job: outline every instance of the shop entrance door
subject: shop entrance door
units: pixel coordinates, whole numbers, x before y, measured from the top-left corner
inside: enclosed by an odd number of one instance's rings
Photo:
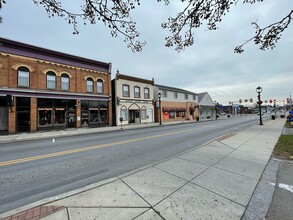
[[[140,111],[138,110],[129,110],[129,123],[140,123]]]
[[[8,107],[0,106],[0,134],[7,134],[8,130]]]
[[[30,130],[30,98],[28,97],[17,97],[16,100],[16,131],[19,132],[29,132]]]
[[[75,128],[76,126],[76,114],[74,109],[69,109],[68,112],[68,128]]]
[[[18,111],[17,114],[17,132],[29,132],[30,130],[30,112],[28,111]]]

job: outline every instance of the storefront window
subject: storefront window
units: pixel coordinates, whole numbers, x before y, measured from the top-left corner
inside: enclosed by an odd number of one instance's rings
[[[185,118],[185,112],[176,112],[176,117],[179,118]]]
[[[175,117],[175,112],[169,112],[169,117],[170,119],[174,119]]]
[[[99,116],[98,112],[98,108],[90,108],[90,122],[93,123],[98,123],[99,121],[99,117],[97,116]]]
[[[88,127],[89,123],[89,115],[88,111],[83,110],[81,114],[81,119],[82,123],[81,126],[84,127]]]
[[[52,108],[40,108],[38,109],[39,113],[39,126],[47,126],[51,125],[52,121]]]
[[[65,124],[66,120],[65,122],[65,117],[66,113],[65,108],[56,108],[55,111],[55,124],[58,125]]]
[[[105,109],[106,110],[100,109],[100,117],[101,123],[107,123],[108,121],[107,110]]]

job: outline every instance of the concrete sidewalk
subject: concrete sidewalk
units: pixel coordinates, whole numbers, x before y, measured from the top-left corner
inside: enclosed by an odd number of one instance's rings
[[[262,126],[256,125],[237,133],[221,137],[196,149],[185,152],[173,158],[125,174],[112,179],[104,181],[64,194],[37,202],[0,215],[0,219],[10,220],[31,219],[56,220],[99,219],[147,219],[151,220],[162,219],[233,219],[241,219],[257,184],[270,158],[273,149],[283,129],[284,119],[269,120]]]

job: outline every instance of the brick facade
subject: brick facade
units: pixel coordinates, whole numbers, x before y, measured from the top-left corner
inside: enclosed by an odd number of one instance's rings
[[[96,103],[94,107],[100,109],[99,103],[103,103],[103,109],[107,108],[107,122],[103,121],[103,126],[112,125],[111,83],[111,64],[87,59],[70,55],[33,46],[0,38],[0,95],[2,98],[8,94],[12,95],[14,100],[8,115],[8,133],[11,134],[18,132],[18,125],[17,115],[19,111],[16,100],[21,101],[21,98],[26,97],[30,98],[29,111],[29,131],[32,132],[39,130],[40,117],[38,107],[38,100],[42,99],[55,100],[56,104],[60,100],[71,100],[75,103],[70,108],[64,104],[63,110],[66,111],[66,117],[62,112],[62,116],[66,121],[70,110],[75,114],[75,127],[81,127],[81,121],[82,103],[93,101]],[[29,75],[29,86],[20,86],[18,81],[19,71],[23,67],[28,69]],[[50,70],[55,74],[55,89],[47,89],[47,75]],[[69,80],[69,89],[65,90],[61,88],[61,75],[65,73]],[[93,92],[87,92],[87,79],[93,79]],[[103,93],[97,93],[97,81],[101,79],[103,86]],[[57,115],[58,108],[52,107],[49,111],[54,111]],[[100,125],[92,123],[92,126],[100,126]],[[66,124],[63,123],[63,128],[67,128]],[[52,112],[53,120],[56,116]],[[89,111],[89,118],[91,116]],[[99,117],[97,114],[95,117]]]

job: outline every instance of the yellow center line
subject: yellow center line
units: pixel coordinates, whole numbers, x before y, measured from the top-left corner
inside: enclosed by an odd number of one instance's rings
[[[201,128],[192,128],[194,129],[190,129],[173,132],[156,135],[143,137],[127,140],[115,142],[104,144],[86,147],[69,150],[52,153],[35,156],[22,158],[6,161],[0,162],[0,167],[15,164],[32,161],[37,160],[54,157],[64,155],[87,151],[95,149],[105,148],[106,147],[120,145],[144,140],[157,138],[181,133],[194,131],[199,129]]]

